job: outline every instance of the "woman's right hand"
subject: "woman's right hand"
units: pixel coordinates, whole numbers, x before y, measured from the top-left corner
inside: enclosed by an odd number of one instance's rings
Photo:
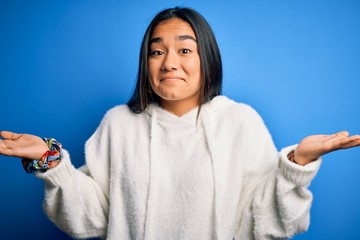
[[[0,154],[8,156],[12,156],[21,158],[34,159],[40,159],[46,151],[50,150],[49,149],[46,143],[39,137],[34,135],[26,134],[19,134],[7,131],[1,131],[0,134],[1,139],[0,140]]]

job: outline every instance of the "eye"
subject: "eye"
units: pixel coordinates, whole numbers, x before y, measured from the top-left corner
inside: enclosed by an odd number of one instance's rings
[[[181,49],[180,52],[182,54],[187,54],[191,53],[191,50],[189,49]]]
[[[157,56],[162,55],[165,53],[159,50],[153,50],[155,51],[151,51],[149,55],[152,56]]]

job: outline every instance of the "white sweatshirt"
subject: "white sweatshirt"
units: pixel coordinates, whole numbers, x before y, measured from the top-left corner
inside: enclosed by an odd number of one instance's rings
[[[222,95],[203,105],[197,120],[197,108],[179,118],[152,103],[144,113],[135,114],[125,105],[115,107],[107,113],[96,131],[86,144],[86,163],[81,169],[75,169],[71,163],[69,155],[64,149],[64,157],[59,166],[45,173],[36,173],[38,177],[45,180],[45,191],[44,210],[52,221],[61,229],[75,238],[99,237],[110,240],[121,239],[167,240],[186,239],[246,240],[257,239],[286,239],[308,228],[312,194],[307,188],[320,167],[321,159],[304,166],[297,165],[287,160],[287,154],[297,146],[288,147],[278,153],[267,129],[259,115],[248,105],[236,103]]]

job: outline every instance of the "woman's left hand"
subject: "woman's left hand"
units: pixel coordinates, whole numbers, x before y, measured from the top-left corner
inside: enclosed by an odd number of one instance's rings
[[[300,143],[295,151],[295,161],[300,165],[305,165],[312,161],[316,160],[321,156],[327,153],[341,149],[345,149],[353,147],[360,146],[360,135],[349,136],[349,134],[346,130],[335,134],[329,135],[315,135],[309,136],[303,139]]]

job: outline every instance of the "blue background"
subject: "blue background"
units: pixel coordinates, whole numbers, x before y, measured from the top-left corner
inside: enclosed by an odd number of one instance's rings
[[[305,136],[318,133],[331,133],[345,129],[353,134],[360,133],[359,119],[360,115],[360,1],[335,0],[319,1],[314,0],[232,1],[174,1],[168,0],[96,1],[92,0],[30,1],[0,0],[0,129],[30,133],[42,136],[56,137],[71,152],[74,165],[78,167],[83,164],[83,144],[94,131],[106,111],[113,106],[127,102],[135,84],[140,44],[145,29],[152,18],[159,10],[177,5],[193,7],[206,17],[215,32],[222,54],[224,66],[224,94],[238,101],[249,103],[262,115],[279,149],[298,142]],[[293,239],[360,239],[360,227],[360,147],[326,155],[321,169],[311,186],[314,196],[310,230]],[[19,159],[0,156],[1,167],[0,184],[0,239],[70,239],[48,220],[42,211],[43,183],[34,177],[23,172]]]

